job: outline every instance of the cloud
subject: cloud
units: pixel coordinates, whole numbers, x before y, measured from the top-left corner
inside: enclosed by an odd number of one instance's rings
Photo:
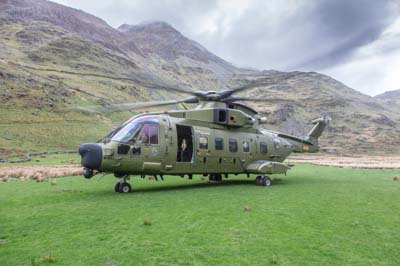
[[[364,92],[371,95],[375,95],[387,90],[393,90],[400,89],[400,78],[399,74],[400,64],[400,18],[399,18],[385,30],[377,40],[355,50],[350,58],[345,62],[322,70],[322,71],[343,81],[352,88],[362,88]]]
[[[388,65],[396,63],[387,54],[396,54],[400,46],[396,45],[399,37],[383,38],[383,34],[400,16],[400,5],[398,0],[333,0],[247,0],[193,0],[189,2],[182,0],[161,0],[157,1],[139,0],[122,0],[106,1],[84,0],[55,0],[57,2],[86,11],[102,18],[115,28],[124,23],[135,24],[145,21],[154,20],[166,21],[190,38],[195,40],[217,55],[239,66],[263,69],[318,71],[329,74],[365,93],[374,93],[388,85],[385,81],[388,72],[382,68],[373,73],[373,69],[365,66],[379,62]],[[380,80],[372,83],[362,83],[363,70],[368,75],[376,76]],[[368,54],[363,53],[362,47],[373,47]],[[361,76],[356,83],[354,76]]]

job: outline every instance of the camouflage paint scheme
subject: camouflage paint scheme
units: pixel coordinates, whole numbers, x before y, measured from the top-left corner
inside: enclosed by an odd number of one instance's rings
[[[132,117],[119,128],[123,128],[131,123],[140,120],[143,125],[150,121],[158,127],[158,139],[157,144],[143,144],[135,138],[128,142],[113,141],[111,137],[107,137],[100,143],[103,155],[99,170],[103,172],[114,172],[116,176],[129,175],[154,175],[233,174],[245,173],[252,174],[277,174],[284,173],[291,168],[282,162],[293,152],[315,152],[319,151],[318,139],[329,121],[325,118],[320,118],[314,121],[314,126],[305,138],[301,138],[267,130],[260,127],[264,120],[257,112],[245,106],[238,104],[230,105],[219,102],[209,102],[201,104],[198,108],[190,110],[149,113],[142,114]],[[177,126],[191,126],[193,155],[189,162],[178,162],[179,142],[178,137]],[[224,149],[216,149],[215,138],[222,139]],[[230,143],[237,140],[237,152],[230,151]],[[119,152],[120,146],[124,146],[124,152]],[[108,136],[115,135],[120,129],[113,132]],[[261,150],[261,142],[265,146]]]

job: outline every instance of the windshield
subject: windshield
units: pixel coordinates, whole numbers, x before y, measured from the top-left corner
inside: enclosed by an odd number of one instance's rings
[[[111,139],[111,140],[116,141],[125,142],[129,142],[133,141],[134,138],[141,128],[142,126],[143,125],[134,121],[130,123],[117,132]]]
[[[144,131],[148,134],[145,134],[146,136],[151,137],[150,135],[155,135],[148,132],[147,131],[152,128],[150,128],[146,125],[143,127],[144,124],[156,125],[158,125],[157,119],[153,117],[144,116],[146,117],[141,117],[130,122],[117,131],[111,138],[112,141],[127,142],[135,142],[135,139],[142,128],[147,130]],[[158,136],[158,131],[157,133],[157,138]],[[146,142],[143,143],[147,143],[147,140]]]

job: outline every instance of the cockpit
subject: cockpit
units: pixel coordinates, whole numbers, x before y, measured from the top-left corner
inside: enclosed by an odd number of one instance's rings
[[[131,121],[124,125],[111,135],[110,140],[125,143],[131,143],[153,145],[157,145],[159,142],[159,136],[158,138],[159,130],[159,122],[156,117],[148,116],[142,116]]]

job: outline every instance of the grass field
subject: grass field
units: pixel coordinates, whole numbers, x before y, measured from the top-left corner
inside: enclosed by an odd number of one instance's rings
[[[116,179],[109,176],[88,180],[78,177],[65,177],[52,182],[14,181],[0,184],[0,265],[103,265],[107,266],[116,265],[400,265],[400,182],[392,179],[400,174],[400,170],[378,170],[342,169],[307,165],[298,165],[286,176],[279,176],[272,188],[256,187],[252,180],[243,176],[231,178],[220,184],[211,184],[197,176],[193,181],[171,176],[164,182],[135,179],[131,181],[135,192],[128,194],[121,194],[112,192]]]

